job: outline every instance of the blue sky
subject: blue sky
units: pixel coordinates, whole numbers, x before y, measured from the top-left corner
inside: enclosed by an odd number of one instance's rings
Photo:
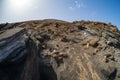
[[[0,22],[16,22],[30,20],[34,20],[49,19],[58,19],[68,21],[82,20],[99,21],[108,23],[110,22],[114,25],[118,26],[120,30],[120,0],[0,0]]]

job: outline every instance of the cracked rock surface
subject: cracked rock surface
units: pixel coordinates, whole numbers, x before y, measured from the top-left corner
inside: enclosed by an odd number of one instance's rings
[[[45,19],[47,20],[30,21],[15,23],[10,23],[0,24],[0,80],[120,80],[120,32],[117,28],[117,27],[111,24],[101,23],[103,22],[81,21],[68,22],[64,21],[51,19]]]

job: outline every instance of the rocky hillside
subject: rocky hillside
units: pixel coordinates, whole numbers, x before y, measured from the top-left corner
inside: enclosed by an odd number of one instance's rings
[[[30,21],[15,23],[10,23],[0,24],[0,80],[120,80],[120,32],[117,28],[117,27],[110,24],[102,23],[103,22],[82,21],[68,22],[59,20],[47,19],[49,20]]]

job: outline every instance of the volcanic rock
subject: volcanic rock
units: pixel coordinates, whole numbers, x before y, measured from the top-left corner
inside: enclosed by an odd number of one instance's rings
[[[115,25],[107,24],[102,22],[82,21],[67,22],[65,21],[50,19],[45,19],[47,20],[29,21],[17,23],[12,23],[0,24],[0,80],[120,80],[120,32]]]
[[[24,28],[20,28],[19,27],[15,28],[3,31],[0,35],[0,62],[9,61],[10,62],[14,61],[12,62],[17,61],[18,61],[18,59],[22,58],[24,54],[25,55],[27,53],[25,49],[25,41],[27,40],[27,36],[25,37],[26,34]]]

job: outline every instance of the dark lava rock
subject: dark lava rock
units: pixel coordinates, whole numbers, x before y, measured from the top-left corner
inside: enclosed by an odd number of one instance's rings
[[[120,31],[114,26],[113,25],[100,22],[82,21],[76,21],[72,23],[67,22],[59,20],[49,19],[45,19],[47,20],[33,21],[29,21],[18,23],[10,23],[0,24],[0,80],[120,80]]]
[[[24,28],[18,28],[20,27],[16,28],[15,28],[7,30],[0,34],[0,63],[5,61],[12,62],[18,61],[20,59],[21,61],[21,59],[27,52],[25,49],[25,42],[27,39],[26,32]]]

